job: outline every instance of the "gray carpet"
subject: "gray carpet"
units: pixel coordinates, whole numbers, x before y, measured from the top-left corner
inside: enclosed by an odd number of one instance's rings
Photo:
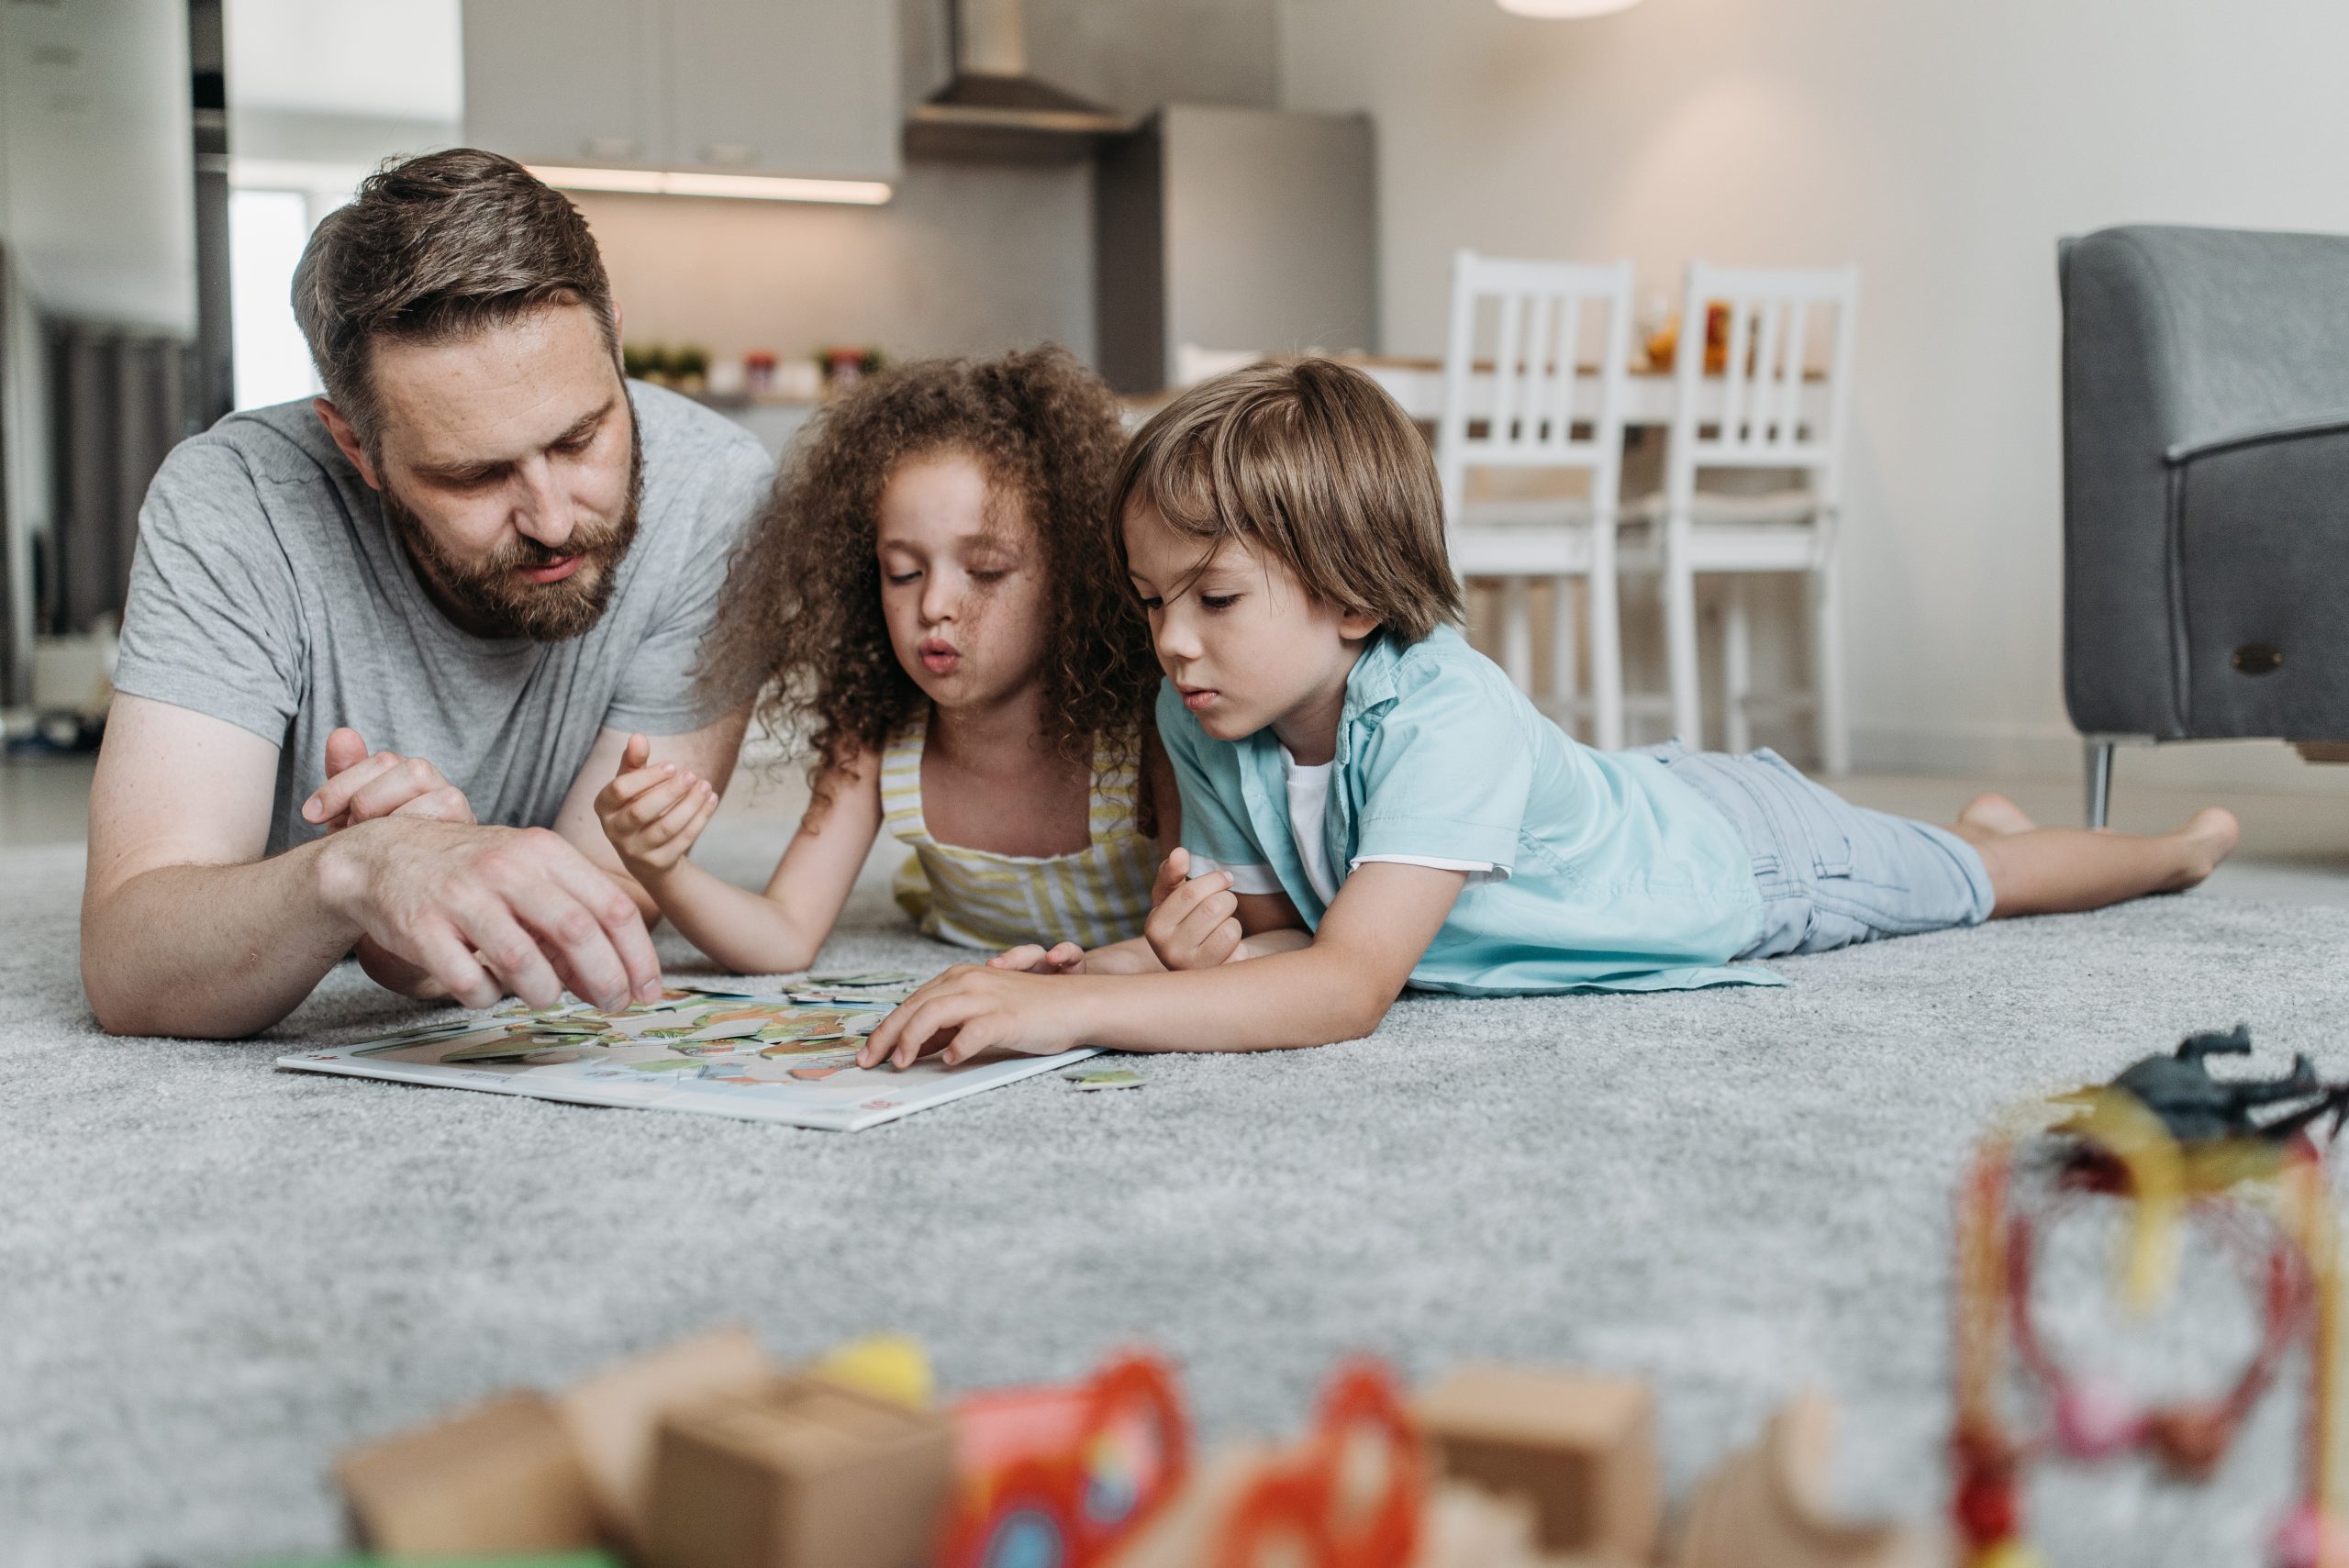
[[[951,1388],[1078,1373],[1110,1346],[1146,1339],[1178,1359],[1208,1433],[1291,1430],[1335,1357],[1366,1347],[1422,1378],[1465,1356],[1580,1363],[1653,1376],[1675,1493],[1804,1382],[1831,1390],[1846,1411],[1835,1483],[1851,1507],[1932,1515],[1942,1496],[1951,1188],[1974,1129],[2017,1095],[2101,1076],[2191,1027],[2251,1020],[2267,1060],[2297,1049],[2349,1068],[2349,911],[2273,908],[2199,896],[1895,942],[1784,965],[1791,988],[1628,998],[1404,1001],[1372,1040],[1295,1054],[1138,1058],[1141,1091],[1087,1095],[1047,1077],[852,1136],[281,1073],[269,1064],[293,1040],[351,1040],[406,1015],[348,965],[271,1039],[236,1045],[104,1040],[88,1022],[73,964],[79,852],[21,850],[0,861],[0,1560],[14,1564],[230,1563],[334,1544],[340,1521],[325,1473],[336,1450],[516,1384],[555,1386],[624,1354],[732,1318],[787,1358],[879,1328],[919,1334]],[[2250,1563],[2282,1484],[2289,1406],[2272,1402],[2206,1499],[2118,1479],[2050,1483],[2039,1495],[2054,1562]],[[952,961],[865,896],[824,962],[933,969]],[[2181,1343],[2240,1334],[2222,1304],[2188,1305]],[[774,845],[737,834],[718,859],[745,877]]]

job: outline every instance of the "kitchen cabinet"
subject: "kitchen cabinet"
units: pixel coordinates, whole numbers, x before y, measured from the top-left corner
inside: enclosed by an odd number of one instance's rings
[[[891,179],[898,172],[900,122],[896,6],[867,0],[672,0],[670,138],[677,167],[747,169],[818,178]]]
[[[471,143],[533,163],[597,166],[661,165],[662,155],[667,5],[662,0],[466,0],[462,12],[465,135]]]
[[[720,172],[843,179],[894,179],[899,172],[896,6],[866,0],[467,0],[463,9],[466,136],[469,141],[534,163]]]

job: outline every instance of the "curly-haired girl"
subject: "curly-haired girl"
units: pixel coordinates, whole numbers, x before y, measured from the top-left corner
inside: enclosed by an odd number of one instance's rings
[[[1101,517],[1123,435],[1111,393],[1063,350],[1048,348],[991,359],[918,361],[878,376],[823,415],[735,555],[699,674],[715,691],[763,693],[757,711],[771,731],[807,739],[813,801],[763,895],[729,884],[685,858],[716,807],[716,793],[688,773],[649,765],[635,740],[596,806],[628,869],[698,948],[737,973],[778,973],[807,967],[830,931],[877,833],[885,828],[912,847],[896,895],[927,934],[969,947],[997,948],[1083,929],[1087,945],[1136,936],[1151,908],[1156,810],[1172,818],[1176,796],[1150,725],[1159,668]]]

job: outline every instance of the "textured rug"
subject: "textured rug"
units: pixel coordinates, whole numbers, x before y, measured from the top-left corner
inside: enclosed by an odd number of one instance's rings
[[[1580,1364],[1647,1375],[1660,1391],[1667,1477],[1676,1495],[1798,1385],[1828,1389],[1845,1411],[1834,1484],[1850,1509],[1933,1516],[1943,1496],[1952,1189],[1975,1131],[2017,1095],[2103,1076],[2193,1028],[2251,1021],[2267,1067],[2297,1050],[2349,1068],[2349,914],[2193,897],[1903,940],[1783,965],[1790,988],[1624,998],[1403,1001],[1370,1040],[1284,1055],[1136,1057],[1142,1090],[1091,1095],[1046,1076],[852,1136],[284,1073],[270,1064],[293,1041],[349,1041],[411,1015],[347,965],[270,1038],[234,1044],[106,1040],[89,1022],[74,968],[78,851],[16,851],[0,864],[0,1559],[13,1564],[231,1563],[334,1545],[341,1524],[326,1470],[337,1450],[518,1384],[556,1387],[614,1359],[725,1320],[744,1320],[783,1358],[884,1328],[920,1335],[951,1389],[1076,1374],[1117,1344],[1146,1340],[1175,1358],[1206,1434],[1293,1431],[1336,1358],[1366,1348],[1423,1379],[1464,1358]],[[2207,1495],[2148,1485],[2143,1473],[2045,1484],[2033,1494],[2053,1563],[2251,1563],[2286,1487],[2292,1400],[2271,1401]],[[2248,1321],[2223,1270],[2173,1308],[2152,1365],[2181,1385],[2213,1385]],[[916,939],[868,888],[824,964],[936,969],[956,955]],[[739,830],[712,858],[747,881],[775,843]]]

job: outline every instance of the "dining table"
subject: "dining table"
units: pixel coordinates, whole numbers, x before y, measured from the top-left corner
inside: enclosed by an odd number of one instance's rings
[[[1351,353],[1332,356],[1375,379],[1419,423],[1433,425],[1442,417],[1445,396],[1446,369],[1441,358]],[[1631,428],[1671,426],[1676,410],[1680,386],[1672,367],[1642,360],[1627,369],[1623,422]],[[1812,370],[1804,374],[1800,413],[1801,421],[1817,428],[1828,419],[1828,379],[1823,372]],[[1494,368],[1489,361],[1473,362],[1467,390],[1469,417],[1489,417],[1494,398]],[[1718,422],[1723,410],[1729,381],[1723,374],[1709,373],[1698,380],[1699,422]],[[1579,418],[1597,409],[1601,373],[1597,363],[1577,365],[1572,406]],[[1756,388],[1748,383],[1749,397]]]

